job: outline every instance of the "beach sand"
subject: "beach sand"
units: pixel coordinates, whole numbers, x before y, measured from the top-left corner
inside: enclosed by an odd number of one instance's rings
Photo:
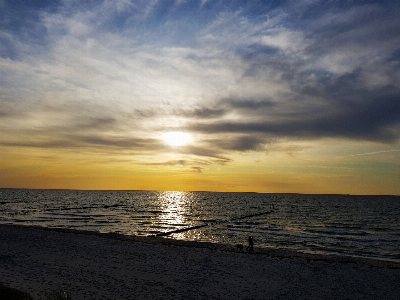
[[[400,267],[398,263],[381,262],[374,260],[299,254],[294,252],[268,249],[261,250],[255,247],[256,253],[237,252],[234,246],[192,242],[178,242],[170,239],[145,237],[126,237],[115,234],[102,234],[68,230],[53,230],[0,224],[0,281],[9,286],[28,292],[36,299],[44,299],[44,295],[54,290],[64,289],[70,292],[75,299],[115,299],[268,299],[400,299]]]

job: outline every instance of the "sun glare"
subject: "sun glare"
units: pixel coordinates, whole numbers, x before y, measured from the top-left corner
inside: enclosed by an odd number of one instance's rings
[[[182,146],[186,145],[192,141],[192,137],[190,134],[183,132],[175,131],[177,132],[167,132],[162,135],[162,139],[163,139],[165,143],[171,146]]]

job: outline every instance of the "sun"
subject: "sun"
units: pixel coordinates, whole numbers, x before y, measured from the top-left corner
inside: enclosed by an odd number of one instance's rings
[[[174,132],[167,132],[162,135],[162,138],[165,143],[171,146],[184,146],[190,143],[193,139],[191,135],[189,133],[177,131],[172,131]]]

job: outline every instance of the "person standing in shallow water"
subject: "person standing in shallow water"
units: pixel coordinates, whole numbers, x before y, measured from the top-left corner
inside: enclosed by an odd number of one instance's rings
[[[247,250],[250,252],[254,252],[253,245],[254,245],[254,241],[251,235],[250,237],[249,235],[248,240],[248,245]]]

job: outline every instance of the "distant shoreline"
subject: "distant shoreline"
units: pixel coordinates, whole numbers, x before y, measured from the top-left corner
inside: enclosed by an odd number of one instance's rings
[[[131,190],[127,189],[126,190],[120,189],[122,190],[114,189],[116,190],[104,189],[76,189],[56,188],[52,189],[42,188],[30,188],[0,187],[0,190],[19,190],[52,191],[86,191],[90,192],[96,191],[103,192],[108,191],[113,192],[111,191],[132,192],[175,192],[212,193],[224,193],[241,194],[239,193],[248,194],[254,194],[277,195],[310,195],[343,196],[352,196],[359,197],[357,196],[367,197],[371,196],[372,197],[400,197],[400,195],[386,194],[358,194],[336,193],[308,193],[286,192],[266,192],[244,191],[209,191],[189,190],[185,191],[163,190],[149,190],[135,189]]]

